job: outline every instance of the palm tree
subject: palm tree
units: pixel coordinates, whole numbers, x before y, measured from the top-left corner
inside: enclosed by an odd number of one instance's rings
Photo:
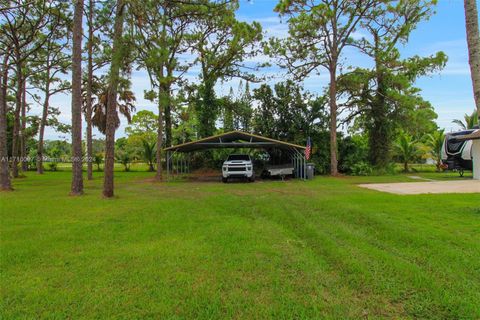
[[[480,125],[480,55],[480,39],[478,19],[477,0],[464,0],[465,16],[469,57],[469,61],[472,81],[475,101],[477,109],[477,118],[475,122]]]
[[[457,119],[453,120],[452,123],[454,123],[460,126],[462,130],[474,129],[472,128],[477,125],[478,117],[478,113],[475,109],[471,115],[465,114],[464,117],[464,121]]]
[[[154,164],[154,163],[156,159],[156,149],[155,151],[156,142],[149,143],[147,140],[143,139],[142,141],[143,149],[141,153],[142,156],[149,166],[149,171],[151,172],[155,171]]]
[[[100,166],[104,159],[103,153],[96,153],[93,157],[93,161],[97,166],[97,171],[101,171],[101,170]]]
[[[435,159],[437,171],[441,171],[440,170],[442,164],[441,153],[445,137],[444,131],[443,129],[441,130],[436,131],[432,134],[428,134],[427,137],[426,145],[430,148],[430,152],[431,156]]]
[[[93,126],[97,127],[100,132],[104,134],[106,133],[106,128],[107,118],[106,111],[109,97],[107,79],[94,77],[92,83],[92,92],[93,96],[91,98],[94,103],[92,107],[92,122]],[[119,88],[116,107],[116,112],[114,115],[114,125],[115,129],[118,129],[120,122],[119,113],[123,115],[129,124],[131,122],[132,114],[135,110],[134,102],[136,101],[134,93],[127,89],[126,85]],[[86,115],[88,111],[87,108],[88,106],[86,102],[86,95],[84,92],[84,100],[83,110]]]
[[[87,79],[85,87],[86,92],[86,97],[84,100],[84,109],[87,126],[86,127],[86,138],[87,172],[87,180],[93,180],[92,165],[93,145],[92,141],[93,137],[92,132],[92,124],[91,120],[92,116],[92,103],[93,105],[92,96],[93,74],[93,56],[94,28],[93,24],[94,14],[94,5],[93,0],[89,0],[88,9],[87,21],[88,31],[87,54]]]
[[[104,181],[103,192],[103,196],[109,198],[114,196],[114,176],[115,132],[119,125],[117,107],[121,113],[123,108],[118,104],[117,99],[118,89],[120,81],[120,72],[124,58],[123,56],[126,52],[123,41],[123,27],[126,5],[124,0],[117,0],[113,34],[112,57],[110,67],[108,91],[104,99],[105,113],[105,124],[104,131],[106,136],[105,151]],[[124,111],[128,109],[127,107]]]
[[[73,23],[73,41],[72,64],[72,174],[71,195],[81,195],[83,191],[82,162],[82,95],[81,91],[82,75],[82,70],[81,66],[82,60],[82,39],[83,35],[82,28],[83,9],[84,1],[82,0],[77,0],[75,4]]]
[[[122,150],[118,150],[120,151],[117,151],[116,159],[124,166],[126,172],[128,172],[130,169],[130,165],[133,159],[130,153],[126,151]]]
[[[397,154],[401,159],[403,163],[404,167],[404,173],[409,171],[408,165],[418,154],[418,141],[414,140],[412,136],[405,132],[401,132],[397,140],[394,145],[395,150]]]

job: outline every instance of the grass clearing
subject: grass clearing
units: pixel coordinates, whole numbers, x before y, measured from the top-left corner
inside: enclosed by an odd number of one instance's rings
[[[313,181],[259,182],[253,184],[196,182],[149,183],[152,172],[116,172],[116,199],[102,200],[100,173],[95,173],[95,181],[86,181],[86,194],[80,198],[69,197],[70,172],[47,172],[43,177],[28,172],[28,178],[15,180],[15,192],[0,194],[0,219],[1,317],[6,318],[257,318],[355,318],[362,317],[385,318],[480,318],[480,194],[469,194],[399,196],[359,188],[355,184],[413,180],[406,175],[367,177],[317,178]],[[456,174],[418,173],[425,178],[449,179]]]

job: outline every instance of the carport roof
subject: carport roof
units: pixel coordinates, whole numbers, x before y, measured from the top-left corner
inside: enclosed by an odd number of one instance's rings
[[[455,140],[462,140],[460,141],[469,140],[473,140],[480,139],[480,130],[477,130],[469,134],[463,135],[455,136]]]
[[[194,141],[181,144],[164,149],[166,151],[189,152],[217,148],[278,148],[292,150],[290,149],[304,150],[305,147],[298,145],[281,141],[279,140],[269,138],[254,134],[238,131],[232,131],[225,133],[216,135]]]

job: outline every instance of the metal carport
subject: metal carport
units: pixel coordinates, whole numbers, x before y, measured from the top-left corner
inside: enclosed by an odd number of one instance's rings
[[[240,148],[261,149],[276,148],[287,152],[290,156],[294,170],[295,178],[306,179],[306,170],[305,147],[298,145],[266,137],[241,131],[232,131],[225,133],[216,135],[190,142],[185,143],[170,147],[164,149],[166,155],[167,177],[175,173],[177,174],[188,173],[190,166],[190,158],[186,156],[193,151],[202,151],[210,149],[227,148]]]

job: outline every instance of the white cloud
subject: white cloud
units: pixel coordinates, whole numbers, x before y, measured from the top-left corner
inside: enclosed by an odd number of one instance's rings
[[[273,37],[280,38],[284,38],[288,36],[288,26],[286,23],[282,23],[278,21],[274,24],[272,24],[268,26],[264,27],[265,37],[268,38]]]

